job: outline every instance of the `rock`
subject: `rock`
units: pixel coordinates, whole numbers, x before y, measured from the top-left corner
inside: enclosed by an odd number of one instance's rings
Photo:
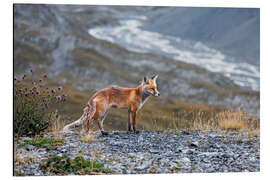
[[[150,152],[156,154],[160,153],[161,152],[157,149],[150,149]]]
[[[36,149],[36,147],[32,145],[26,145],[24,148],[28,151],[32,151]]]
[[[176,152],[182,152],[183,147],[182,149],[182,147],[177,147],[176,150]]]
[[[193,154],[195,150],[193,149],[185,149],[181,151],[185,154]]]
[[[33,139],[29,137],[28,137],[22,137],[21,140],[24,141],[29,141]]]
[[[135,167],[136,170],[143,170],[147,168],[149,166],[147,164],[143,164],[143,165]]]
[[[181,159],[181,162],[186,163],[190,163],[190,159],[186,157],[185,157]]]
[[[190,145],[190,147],[195,148],[197,148],[199,144],[199,143],[195,141],[196,142],[192,142]]]

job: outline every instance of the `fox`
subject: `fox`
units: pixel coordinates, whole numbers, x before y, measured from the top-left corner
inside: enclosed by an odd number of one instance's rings
[[[66,125],[63,129],[64,132],[70,132],[70,129],[77,127],[83,124],[86,124],[85,133],[88,133],[89,129],[91,125],[94,121],[98,121],[98,126],[100,130],[102,135],[108,135],[109,133],[104,130],[103,125],[104,120],[110,108],[126,108],[128,111],[128,132],[133,132],[136,134],[140,132],[136,130],[136,114],[143,106],[149,98],[152,96],[156,97],[161,95],[157,88],[157,81],[158,75],[154,75],[153,77],[149,78],[145,76],[141,82],[137,87],[133,88],[129,88],[117,86],[116,85],[108,87],[98,91],[91,97],[86,106],[83,110],[82,116],[76,121],[70,124]]]

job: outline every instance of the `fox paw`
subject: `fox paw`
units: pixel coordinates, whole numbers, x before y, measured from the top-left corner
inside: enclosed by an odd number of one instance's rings
[[[105,131],[101,131],[102,135],[105,136],[109,135],[109,133]]]

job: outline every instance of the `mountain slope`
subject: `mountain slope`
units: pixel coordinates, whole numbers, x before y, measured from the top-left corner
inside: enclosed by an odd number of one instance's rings
[[[94,38],[87,33],[89,28],[101,25],[107,25],[117,24],[119,14],[136,12],[146,10],[137,7],[99,6],[45,5],[22,5],[16,4],[14,11],[14,66],[15,74],[21,75],[33,68],[36,74],[48,73],[50,79],[57,83],[66,83],[79,90],[88,90],[95,91],[112,84],[116,84],[122,86],[133,87],[137,86],[142,77],[146,75],[150,76],[154,74],[159,74],[160,76],[158,81],[159,89],[162,94],[158,104],[161,104],[170,100],[222,105],[237,109],[242,106],[244,110],[255,115],[259,115],[259,92],[244,91],[230,80],[222,75],[210,72],[197,66],[181,62],[176,62],[171,59],[156,55],[145,53],[136,53],[112,43]]]
[[[200,41],[212,47],[217,49],[230,56],[235,57],[235,60],[248,62],[249,64],[259,65],[259,54],[260,44],[259,40],[260,10],[255,8],[183,8],[177,8],[179,7],[171,8],[158,8],[148,13],[148,16],[150,16],[149,23],[145,28],[149,30],[159,32],[163,34],[175,36],[190,40]]]

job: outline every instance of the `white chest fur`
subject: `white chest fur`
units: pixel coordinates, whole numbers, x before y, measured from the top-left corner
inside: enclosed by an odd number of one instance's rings
[[[150,96],[144,93],[142,96],[141,102],[139,106],[139,109],[141,109],[145,102],[148,100],[149,97]]]

